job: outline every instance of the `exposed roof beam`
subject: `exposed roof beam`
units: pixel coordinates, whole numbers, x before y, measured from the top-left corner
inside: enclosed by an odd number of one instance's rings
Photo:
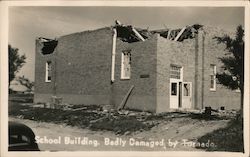
[[[170,35],[172,30],[169,30],[168,32],[167,39],[170,39]]]
[[[135,34],[140,40],[145,41],[145,40],[136,29],[132,27],[132,30]]]
[[[178,34],[174,40],[174,41],[178,41],[178,40],[185,30],[186,28],[186,26],[182,28],[182,29]]]

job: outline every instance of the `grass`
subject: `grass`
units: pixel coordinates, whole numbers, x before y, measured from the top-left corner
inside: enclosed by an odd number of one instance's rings
[[[203,136],[198,139],[198,142],[206,142],[209,140],[215,144],[217,146],[215,147],[210,147],[206,148],[206,151],[223,151],[238,152],[242,152],[244,151],[243,140],[243,119],[241,118],[237,118],[232,120],[231,120],[226,128],[222,128],[214,131]]]

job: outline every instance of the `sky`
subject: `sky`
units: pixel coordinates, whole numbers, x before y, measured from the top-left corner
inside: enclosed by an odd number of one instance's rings
[[[25,54],[27,58],[25,64],[18,74],[20,76],[25,76],[34,82],[35,52],[35,39],[38,37],[42,37],[54,39],[67,34],[97,29],[103,27],[114,25],[115,20],[119,20],[121,23],[131,25],[142,28],[148,28],[151,30],[169,28],[181,28],[187,25],[199,24],[213,26],[234,31],[239,24],[244,25],[244,8],[240,7],[66,7],[68,6],[60,7],[37,6],[27,7],[15,7],[9,7],[9,43],[11,46],[19,49],[20,54]]]

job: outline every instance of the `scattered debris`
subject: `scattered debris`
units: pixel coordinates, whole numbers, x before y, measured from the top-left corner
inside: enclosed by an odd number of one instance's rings
[[[73,111],[86,110],[87,108],[88,107],[84,107],[80,108],[72,109],[72,111]]]
[[[36,107],[40,108],[44,108],[46,106],[42,103],[40,104],[39,102],[39,104],[35,104],[31,107],[38,108]]]
[[[134,117],[122,116],[108,116],[110,117],[101,118],[101,119],[91,123],[90,127],[88,127],[92,130],[106,130],[115,132],[117,134],[124,135],[128,135],[132,133],[130,132],[134,132],[142,129],[143,130],[148,130],[153,126],[149,126],[139,121]]]
[[[210,116],[205,116],[204,112],[198,111],[188,112],[190,111],[180,111],[164,113],[156,114],[157,113],[144,112],[133,110],[126,110],[122,109],[118,111],[110,109],[103,108],[103,105],[74,105],[61,103],[61,108],[57,108],[50,103],[44,103],[34,104],[33,106],[15,102],[11,102],[9,110],[9,115],[24,119],[28,119],[38,121],[51,122],[60,124],[64,124],[84,128],[88,127],[92,130],[105,130],[112,131],[120,135],[127,135],[131,134],[135,132],[139,132],[150,129],[155,126],[159,125],[163,122],[167,123],[177,118],[188,118],[204,120],[213,120],[235,119],[237,112],[235,111],[220,110],[216,110],[216,112],[212,112]],[[169,130],[169,128],[164,128],[165,130]]]
[[[129,113],[129,111],[127,110],[118,110],[117,112],[121,115],[128,115]]]
[[[108,112],[112,110],[112,106],[110,105],[104,105],[102,108],[103,112]]]

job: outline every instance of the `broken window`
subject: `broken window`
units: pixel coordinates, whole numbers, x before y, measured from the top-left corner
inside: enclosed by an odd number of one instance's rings
[[[216,89],[216,66],[212,64],[210,66],[210,90],[215,91]]]
[[[122,55],[121,64],[121,79],[130,79],[131,73],[131,52],[129,51],[123,51]]]
[[[52,74],[52,62],[51,61],[47,61],[46,63],[46,67],[45,78],[45,82],[51,82]]]
[[[181,79],[181,67],[180,66],[172,65],[170,67],[170,78],[177,79]]]

